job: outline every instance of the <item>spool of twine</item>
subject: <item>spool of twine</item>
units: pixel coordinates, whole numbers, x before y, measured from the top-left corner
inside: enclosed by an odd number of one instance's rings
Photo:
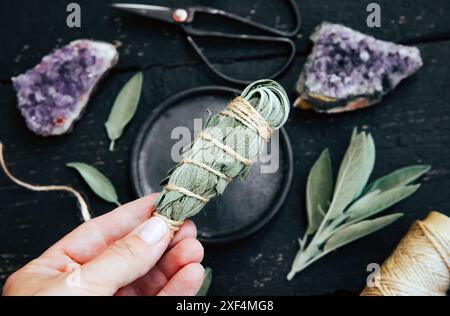
[[[445,296],[450,286],[450,218],[438,212],[431,212],[425,220],[414,223],[407,234],[401,241],[394,252],[385,262],[381,267],[379,283],[374,287],[366,287],[361,294],[363,296]]]

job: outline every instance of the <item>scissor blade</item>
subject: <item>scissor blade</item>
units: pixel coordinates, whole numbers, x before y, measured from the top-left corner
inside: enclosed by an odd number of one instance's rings
[[[136,14],[155,19],[167,22],[174,23],[172,16],[173,12],[171,8],[161,6],[149,5],[137,4],[119,3],[110,4],[112,7]]]

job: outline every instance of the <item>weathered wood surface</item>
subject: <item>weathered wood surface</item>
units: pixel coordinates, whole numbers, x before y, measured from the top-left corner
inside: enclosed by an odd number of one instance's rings
[[[284,295],[356,293],[363,288],[367,276],[366,265],[373,262],[380,263],[387,257],[415,219],[422,218],[431,210],[439,210],[450,215],[450,159],[450,65],[450,2],[417,0],[378,1],[382,8],[382,28],[370,29],[365,25],[367,1],[341,1],[307,0],[299,2],[303,19],[302,36],[297,39],[298,55],[292,68],[279,79],[293,99],[296,78],[302,67],[309,45],[307,38],[317,24],[324,20],[339,22],[383,39],[419,45],[425,64],[418,74],[404,82],[380,104],[367,110],[335,116],[325,116],[294,110],[287,124],[287,129],[294,147],[295,162],[295,180],[283,209],[270,224],[256,234],[238,243],[221,247],[207,247],[205,264],[214,268],[214,278],[211,294],[251,294]],[[210,74],[194,54],[177,28],[166,24],[129,17],[109,9],[106,1],[78,1],[82,8],[82,29],[69,29],[65,25],[67,1],[8,1],[0,3],[0,119],[0,140],[4,143],[6,158],[11,170],[21,179],[38,184],[70,184],[85,193],[96,216],[109,211],[112,206],[96,198],[77,175],[64,166],[68,161],[81,161],[93,164],[113,180],[122,202],[134,199],[129,176],[129,162],[130,150],[137,132],[148,114],[164,99],[181,90],[198,86],[224,83]],[[304,189],[308,170],[323,148],[329,146],[336,169],[354,125],[372,131],[377,147],[377,162],[373,176],[379,176],[402,166],[418,163],[433,164],[433,170],[422,180],[423,186],[415,195],[389,211],[405,211],[405,217],[386,229],[345,247],[319,261],[288,283],[285,278],[297,249],[297,239],[305,229]],[[92,99],[85,115],[70,135],[56,138],[39,138],[28,131],[16,107],[15,95],[8,79],[33,66],[52,49],[77,38],[92,38],[123,43],[120,64],[103,83]],[[64,193],[35,193],[19,188],[0,173],[0,284],[16,269],[39,254],[80,223],[75,200]],[[145,86],[138,114],[117,144],[117,152],[108,153],[108,142],[103,126],[117,91],[135,70],[145,70]],[[237,73],[248,73],[263,77],[284,57],[275,46],[265,49],[231,45],[216,45],[205,49],[219,63]],[[147,3],[182,6],[190,4],[208,5],[228,10],[279,27],[290,27],[289,13],[283,1],[241,1],[237,0],[193,1],[155,1]]]

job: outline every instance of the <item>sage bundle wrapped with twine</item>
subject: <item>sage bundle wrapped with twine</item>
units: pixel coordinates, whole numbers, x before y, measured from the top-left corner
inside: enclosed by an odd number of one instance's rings
[[[222,194],[227,186],[234,178],[239,177],[245,180],[249,175],[252,163],[263,150],[265,143],[269,141],[273,131],[282,127],[287,120],[290,108],[289,101],[285,91],[277,82],[270,80],[260,80],[249,85],[240,96],[231,101],[223,112],[208,119],[203,130],[186,150],[180,163],[168,172],[168,177],[161,182],[164,188],[155,201],[156,211],[153,215],[159,217],[166,221],[173,232],[177,231],[184,220],[197,214],[211,198]]]
[[[418,221],[414,223],[407,234],[399,244],[394,252],[385,262],[382,266],[378,277],[379,281],[378,285],[370,287],[366,287],[361,294],[363,296],[445,296],[450,287],[450,218],[443,214],[436,212],[432,212],[422,221]]]

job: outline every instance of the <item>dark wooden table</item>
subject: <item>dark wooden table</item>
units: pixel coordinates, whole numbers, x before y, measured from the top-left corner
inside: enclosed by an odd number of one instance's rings
[[[282,210],[268,225],[251,237],[228,246],[207,247],[204,264],[214,268],[214,279],[210,294],[222,295],[302,295],[357,294],[364,286],[369,262],[382,263],[414,221],[437,209],[450,215],[450,66],[450,2],[445,0],[434,1],[418,0],[378,1],[382,9],[382,27],[370,29],[366,25],[366,6],[370,1],[299,0],[303,18],[302,34],[297,38],[298,52],[292,68],[279,79],[294,100],[295,82],[310,49],[308,38],[316,25],[325,20],[341,23],[382,39],[419,46],[425,66],[376,106],[362,111],[334,116],[324,116],[293,109],[286,127],[294,147],[295,163],[294,183]],[[82,161],[95,165],[115,183],[122,201],[135,199],[129,174],[130,151],[136,134],[144,120],[161,101],[181,90],[204,85],[225,84],[210,73],[188,46],[182,33],[175,27],[161,23],[124,15],[109,8],[108,1],[77,1],[82,7],[82,26],[79,30],[66,27],[66,7],[71,1],[6,0],[0,3],[0,139],[4,144],[10,169],[20,178],[32,183],[51,184],[70,184],[85,193],[96,216],[108,212],[112,207],[92,194],[79,177],[64,165],[70,161]],[[330,147],[336,169],[354,125],[372,131],[377,147],[377,159],[374,176],[379,176],[402,166],[419,163],[433,164],[433,170],[422,180],[423,186],[415,195],[388,211],[404,211],[405,216],[390,227],[345,247],[319,261],[288,283],[285,278],[297,249],[297,239],[305,228],[304,192],[307,172],[323,148]],[[123,42],[120,62],[94,95],[83,118],[72,133],[63,137],[41,138],[28,131],[16,107],[15,95],[9,79],[36,65],[41,57],[56,47],[78,38],[89,38]],[[64,193],[33,193],[17,186],[0,173],[0,286],[12,272],[38,255],[81,222],[74,199]],[[284,51],[272,46],[268,48],[213,44],[204,46],[217,64],[234,73],[263,77],[285,57]],[[103,126],[118,90],[131,75],[139,69],[145,72],[145,87],[138,112],[113,154],[108,151],[108,142]],[[214,6],[281,28],[289,28],[291,21],[285,1],[254,0],[174,1],[155,0],[146,2],[163,5],[180,6],[193,4]],[[222,24],[204,22],[220,29]]]

